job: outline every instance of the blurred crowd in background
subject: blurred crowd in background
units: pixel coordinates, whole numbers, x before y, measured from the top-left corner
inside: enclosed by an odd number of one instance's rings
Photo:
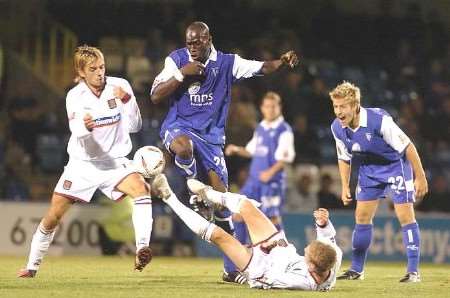
[[[243,82],[233,88],[227,131],[227,142],[242,145],[249,141],[259,119],[259,100],[264,93],[270,90],[280,93],[283,101],[284,116],[294,129],[296,154],[295,162],[288,172],[288,198],[285,208],[287,212],[310,210],[315,207],[342,208],[334,142],[329,127],[334,118],[328,91],[344,80],[351,81],[361,88],[363,106],[385,108],[416,145],[427,173],[430,191],[426,199],[418,204],[418,210],[450,212],[450,38],[450,30],[437,11],[426,11],[412,2],[405,6],[403,16],[394,16],[391,11],[390,1],[379,1],[378,13],[372,15],[343,13],[330,1],[323,1],[316,13],[308,19],[297,18],[294,11],[303,9],[298,1],[286,1],[283,8],[248,1],[223,1],[217,6],[214,1],[55,1],[47,1],[47,11],[55,19],[74,31],[80,42],[97,46],[104,52],[107,65],[107,74],[127,78],[132,85],[143,115],[143,129],[133,137],[134,149],[151,144],[160,146],[159,127],[167,109],[164,105],[153,105],[149,99],[149,91],[154,78],[162,69],[165,57],[173,50],[184,45],[184,29],[193,20],[204,20],[210,27],[215,47],[224,52],[238,53],[244,58],[262,60],[275,59],[286,50],[294,49],[301,58],[301,64],[293,71],[284,71],[280,74]],[[25,84],[12,96],[0,99],[0,200],[25,201],[47,201],[67,159],[65,150],[69,134],[64,98],[57,98],[52,104],[56,113],[48,113],[46,107]],[[237,157],[227,159],[232,189],[237,191],[246,179],[248,161]],[[173,188],[183,192],[185,188],[184,180],[176,175],[170,175]],[[169,165],[167,171],[176,171]]]

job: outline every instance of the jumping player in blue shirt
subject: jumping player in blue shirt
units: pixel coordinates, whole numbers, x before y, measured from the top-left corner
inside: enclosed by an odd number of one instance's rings
[[[402,228],[403,240],[407,257],[407,273],[399,282],[420,282],[418,267],[420,256],[420,234],[413,207],[415,198],[422,198],[428,191],[427,180],[417,150],[406,134],[395,124],[392,118],[385,110],[377,108],[363,108],[360,104],[360,89],[349,82],[343,82],[334,89],[330,94],[336,118],[332,124],[331,129],[336,142],[339,172],[341,177],[342,189],[341,199],[346,206],[352,199],[349,185],[351,164],[358,164],[358,184],[356,188],[356,197],[355,226],[352,239],[352,263],[350,269],[343,273],[338,279],[356,280],[364,278],[363,271],[368,249],[372,240],[373,226],[372,221],[380,199],[389,195],[393,201],[396,215]]]
[[[276,92],[267,92],[263,97],[260,107],[263,119],[257,127],[252,138],[245,147],[238,146],[231,144],[226,147],[225,154],[251,158],[249,177],[240,192],[240,193],[261,203],[260,209],[272,222],[278,231],[282,232],[283,228],[281,214],[281,208],[285,198],[285,192],[286,188],[284,167],[295,159],[294,138],[290,125],[284,121],[281,111],[281,97]],[[236,236],[241,243],[246,244],[247,237],[247,233],[245,225],[239,218],[234,218],[234,226]]]
[[[228,111],[231,99],[231,90],[232,84],[242,79],[274,72],[284,66],[293,67],[299,62],[296,54],[292,51],[285,53],[278,60],[268,61],[263,61],[246,60],[235,54],[225,54],[215,49],[212,43],[212,37],[206,24],[202,22],[194,22],[187,27],[186,34],[186,47],[174,51],[166,58],[164,68],[154,81],[151,92],[151,99],[153,103],[159,103],[165,100],[169,100],[169,110],[162,125],[160,135],[166,147],[175,157],[175,164],[185,178],[192,178],[196,177],[204,180],[216,190],[223,192],[227,191],[228,177],[223,151],[225,140],[225,128]],[[232,233],[230,222],[230,213],[216,213],[216,222],[228,232]],[[224,280],[228,281],[228,274],[235,271],[235,267],[230,260],[225,260],[225,271]]]

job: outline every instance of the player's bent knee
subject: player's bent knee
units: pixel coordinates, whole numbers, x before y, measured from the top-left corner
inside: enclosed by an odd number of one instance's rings
[[[359,213],[355,214],[355,219],[356,223],[361,224],[370,224],[372,221],[373,217],[374,216],[367,212],[357,212]]]
[[[170,148],[175,154],[185,159],[189,159],[192,158],[193,154],[193,149],[191,144],[191,140],[186,136],[180,136],[172,141]]]

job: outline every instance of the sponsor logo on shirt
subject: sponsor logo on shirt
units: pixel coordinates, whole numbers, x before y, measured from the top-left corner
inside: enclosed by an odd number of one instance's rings
[[[95,120],[96,127],[100,127],[104,126],[113,125],[117,123],[121,120],[121,116],[119,112],[118,114],[112,116],[104,117],[96,119]]]
[[[212,68],[211,68],[213,75],[216,77],[219,71],[219,68],[218,67],[214,67]]]
[[[212,105],[213,99],[213,95],[212,93],[204,94],[198,94],[201,85],[200,82],[196,82],[192,84],[188,87],[188,92],[190,96],[190,101],[192,106],[205,106]]]

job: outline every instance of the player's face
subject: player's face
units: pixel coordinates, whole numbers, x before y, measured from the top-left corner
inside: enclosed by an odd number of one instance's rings
[[[270,122],[273,121],[281,115],[281,107],[279,103],[275,100],[268,99],[264,99],[261,105],[260,109],[263,116],[263,119]]]
[[[346,127],[349,126],[353,127],[354,122],[356,118],[358,105],[356,104],[351,103],[348,99],[344,98],[334,98],[332,99],[333,105],[333,109],[336,116],[339,120],[342,126]]]
[[[103,87],[105,82],[105,63],[103,57],[100,57],[85,66],[83,70],[80,71],[80,75],[85,81],[88,86],[92,88],[98,89]]]
[[[211,42],[211,38],[208,32],[203,32],[199,29],[189,29],[186,33],[186,46],[191,56],[194,61],[198,61],[203,63],[207,60],[210,50]]]

